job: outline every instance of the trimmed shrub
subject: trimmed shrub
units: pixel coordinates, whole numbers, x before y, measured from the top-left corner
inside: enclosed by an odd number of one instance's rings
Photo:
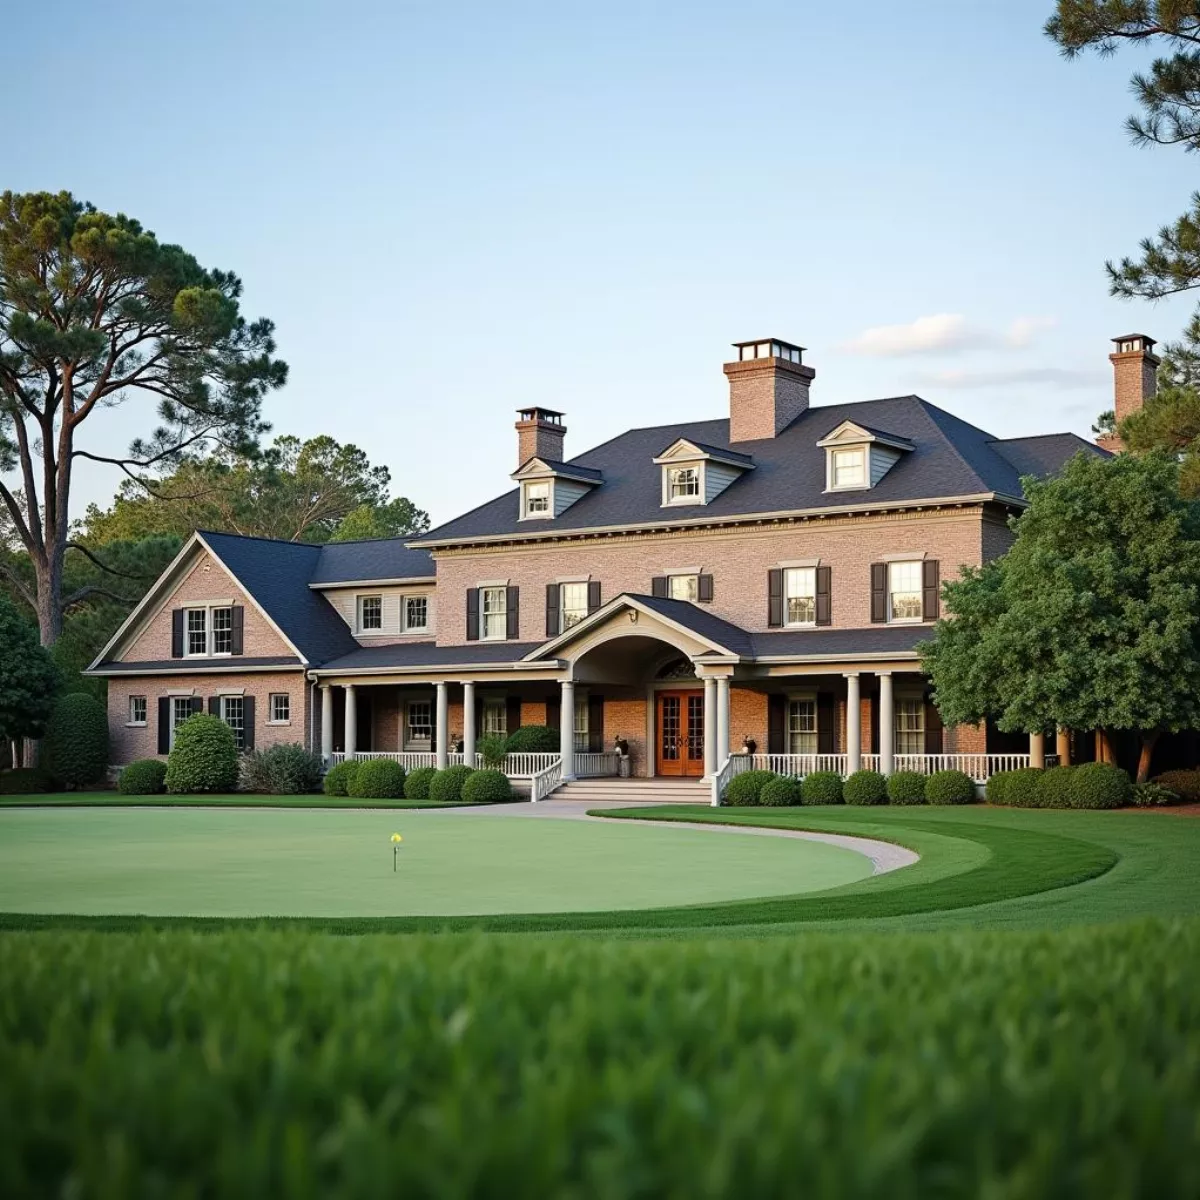
[[[926,803],[926,778],[922,773],[910,771],[899,771],[887,779],[887,794],[889,802],[896,805],[918,805]]]
[[[348,786],[348,793],[352,798],[371,799],[398,799],[404,796],[405,770],[399,763],[389,759],[368,759],[361,761]]]
[[[0,795],[17,795],[42,794],[53,790],[53,782],[43,768],[17,768],[0,773]]]
[[[816,771],[808,774],[802,781],[802,804],[807,805],[834,805],[843,803],[843,783],[840,775],[833,771]]]
[[[1190,770],[1175,770],[1164,772],[1150,781],[1175,793],[1180,804],[1200,804],[1200,768]]]
[[[92,696],[82,693],[70,693],[59,698],[52,711],[46,729],[43,751],[47,770],[56,781],[67,788],[84,787],[95,784],[104,777],[109,758],[109,745],[107,715],[104,707]]]
[[[508,743],[507,739],[498,735],[481,738],[477,744],[477,750],[483,761],[485,768],[498,769],[503,767],[508,754]]]
[[[501,803],[511,801],[513,797],[512,784],[503,771],[497,770],[485,769],[473,771],[464,781],[461,788],[461,800],[470,803]]]
[[[323,791],[325,795],[339,797],[350,796],[349,787],[360,765],[359,760],[346,760],[331,767],[324,777],[323,784]]]
[[[1074,767],[1068,793],[1070,807],[1078,809],[1115,809],[1130,805],[1132,801],[1132,786],[1129,776],[1124,770],[1107,763],[1093,762]]]
[[[507,736],[506,749],[508,753],[526,752],[537,753],[553,753],[560,750],[560,731],[544,726],[529,725],[520,727]]]
[[[1061,765],[1043,770],[1036,784],[1033,807],[1053,809],[1062,809],[1070,807],[1070,792],[1073,768],[1067,765]]]
[[[309,794],[320,790],[323,764],[320,756],[309,751],[300,743],[281,743],[242,756],[241,771],[243,789],[279,795]]]
[[[793,776],[777,776],[763,784],[759,794],[759,804],[765,806],[780,807],[801,805],[802,801],[802,785],[800,780]]]
[[[986,798],[989,803],[1019,807],[1031,808],[1039,806],[1039,781],[1044,772],[1041,768],[1019,768],[990,776],[986,784]]]
[[[778,777],[774,773],[766,770],[748,770],[736,776],[728,783],[723,797],[724,803],[734,806],[757,806],[760,802],[760,795],[764,785]]]
[[[870,806],[887,804],[887,783],[885,777],[878,772],[864,769],[851,774],[843,783],[843,794],[847,805]]]
[[[404,794],[406,799],[423,800],[429,798],[430,784],[437,772],[435,767],[418,767],[407,772],[404,787]]]
[[[975,784],[971,777],[964,772],[956,770],[940,770],[929,776],[925,782],[925,798],[928,803],[956,805],[973,803],[976,798]]]
[[[165,792],[167,764],[160,759],[151,758],[136,760],[129,764],[120,772],[117,785],[118,793],[125,795],[153,795]]]
[[[233,731],[224,721],[214,715],[199,713],[191,716],[175,729],[175,743],[169,755],[165,780],[167,791],[174,794],[209,792],[232,792],[236,787],[238,776],[238,755]]]
[[[1013,781],[1014,771],[1002,771],[989,776],[985,785],[985,794],[987,802],[994,805],[1010,805],[1009,790]]]
[[[1179,796],[1167,788],[1155,782],[1133,783],[1132,794],[1132,803],[1138,807],[1150,807],[1171,806],[1179,803]]]
[[[462,790],[466,781],[474,772],[471,767],[464,765],[455,765],[436,772],[429,786],[429,799],[442,803],[460,803],[462,799]]]

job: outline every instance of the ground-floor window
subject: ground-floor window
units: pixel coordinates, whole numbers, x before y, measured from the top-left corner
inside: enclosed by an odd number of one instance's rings
[[[901,754],[923,754],[925,750],[925,708],[923,699],[915,697],[898,697],[895,703],[895,752]]]
[[[588,752],[590,743],[589,716],[589,706],[587,696],[575,696],[574,703],[574,716],[573,731],[574,749],[579,752]]]
[[[431,700],[411,700],[407,702],[406,721],[405,749],[412,751],[428,751],[433,742],[433,705]]]
[[[488,698],[483,701],[483,710],[482,735],[489,737],[507,737],[507,708],[505,698]]]
[[[129,696],[129,725],[144,726],[147,722],[147,700],[145,696]]]
[[[818,749],[818,731],[817,706],[815,698],[793,698],[788,702],[788,752],[794,754],[815,754]]]
[[[219,714],[233,732],[237,749],[241,751],[245,749],[245,743],[244,700],[242,696],[227,695],[218,698],[219,702]]]
[[[170,744],[173,749],[174,743],[174,732],[181,724],[193,715],[192,696],[172,697],[171,704],[171,731]]]
[[[290,723],[290,695],[286,693],[272,693],[269,698],[269,704],[270,722],[277,724],[285,724]]]

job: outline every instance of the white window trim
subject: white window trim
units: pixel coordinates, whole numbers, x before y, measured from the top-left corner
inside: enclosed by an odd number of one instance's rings
[[[589,578],[557,582],[558,592],[560,632],[564,632],[569,628],[573,628],[589,616],[588,601]],[[582,612],[574,622],[568,626],[565,620],[567,609],[565,601],[565,595],[566,587],[579,587],[583,588],[583,599]]]
[[[242,722],[241,730],[242,736],[239,748],[239,754],[246,749],[246,715],[244,707],[244,697],[242,693],[226,692],[218,695],[219,702],[217,715],[225,724],[230,725],[226,715],[226,702],[230,699],[238,699],[243,701]]]
[[[507,729],[507,717],[508,697],[507,693],[490,693],[481,700],[479,728],[477,732],[479,737],[506,736],[513,731]],[[503,735],[487,732],[487,715],[489,708],[494,710],[498,708],[503,716],[504,731]]]
[[[145,728],[148,724],[149,702],[149,697],[144,695],[129,695],[127,711],[128,718],[125,724],[127,728]],[[146,714],[142,720],[134,720],[132,716],[133,702],[136,698],[142,701]]]
[[[426,752],[432,747],[436,731],[435,693],[422,693],[404,698],[400,706],[398,718],[399,724],[398,735],[400,748],[408,752]],[[430,709],[430,736],[428,740],[410,738],[409,708],[414,703],[428,704]]]
[[[355,599],[355,623],[357,635],[368,637],[385,635],[386,631],[384,624],[384,617],[383,592],[371,592],[357,593]],[[380,624],[378,628],[366,628],[363,623],[363,607],[365,601],[378,599],[380,603]]]
[[[702,505],[706,503],[706,464],[703,459],[692,462],[687,461],[664,464],[662,470],[662,507],[668,507]],[[679,470],[692,470],[696,471],[698,492],[696,496],[671,497],[670,472]]]
[[[891,566],[907,563],[920,564],[922,559],[904,557],[900,559],[887,559],[888,566],[886,584],[887,623],[898,625],[916,625],[924,623],[923,602],[923,587],[918,587],[917,592],[922,601],[922,613],[915,617],[896,617],[893,613],[893,593]]]
[[[223,609],[233,610],[234,602],[214,601],[213,602],[186,604],[182,605],[184,613],[184,658],[196,659],[233,657],[232,649],[218,652],[213,649],[215,638],[214,620],[213,615],[216,610]],[[205,651],[195,654],[190,650],[189,613],[202,610],[205,614]],[[232,614],[230,632],[232,644]]]
[[[869,443],[851,444],[826,447],[826,492],[835,492],[867,490],[871,488],[871,451]],[[838,453],[844,453],[849,451],[861,452],[863,457],[863,482],[859,483],[839,485],[835,484],[834,456]]]
[[[269,726],[276,726],[278,727],[291,725],[291,697],[290,693],[285,692],[283,693],[268,693],[267,702],[268,718],[265,724]],[[287,719],[276,719],[274,716],[274,701],[277,696],[286,696],[288,700],[288,707],[289,715]]]
[[[428,593],[402,593],[399,598],[400,612],[400,634],[412,636],[426,635],[430,632],[431,624],[431,604],[432,596]],[[423,626],[409,626],[407,614],[408,600],[425,600],[426,619]]]
[[[812,566],[794,566],[781,568],[784,573],[782,582],[783,628],[810,629],[816,627],[816,564]],[[787,619],[788,607],[788,598],[787,573],[793,570],[813,570],[813,619],[809,621],[791,621]],[[808,698],[806,696],[794,698]]]
[[[680,599],[672,596],[672,582],[676,579],[694,579],[696,596],[694,601],[686,601],[699,603],[699,577],[701,573],[699,570],[693,571],[674,571],[666,573],[667,581],[667,598],[674,599]]]
[[[478,589],[479,599],[478,619],[479,623],[479,640],[493,642],[503,641],[507,640],[507,582],[503,584],[497,583],[480,584]],[[485,607],[485,595],[486,591],[499,591],[504,593],[504,607],[501,614],[504,618],[504,628],[500,634],[488,634]]]
[[[553,519],[555,509],[555,494],[554,479],[552,477],[543,479],[530,479],[521,481],[520,502],[520,520],[532,520]],[[528,487],[532,485],[547,485],[547,510],[543,512],[529,512],[528,507]]]
[[[814,727],[810,735],[815,739],[816,747],[820,746],[820,711],[817,692],[812,690],[789,690],[785,695],[785,719],[784,724],[785,752],[789,754],[794,753],[791,749],[791,703],[798,701],[811,703],[813,707],[813,719]],[[799,753],[820,753],[818,750]]]

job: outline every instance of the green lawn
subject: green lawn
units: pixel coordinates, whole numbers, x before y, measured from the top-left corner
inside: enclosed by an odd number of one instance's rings
[[[421,812],[417,813],[99,809],[0,811],[0,911],[45,914],[133,914],[214,917],[371,917],[608,911],[699,904],[828,889],[870,876],[870,859],[853,851],[804,840],[724,835],[716,832],[515,816]],[[392,831],[402,833],[398,872],[393,871]]]
[[[63,792],[9,796],[0,796],[0,807],[74,808],[119,807],[188,808],[316,808],[395,809],[473,807],[466,803],[450,804],[429,800],[391,799],[366,799],[307,794],[295,795],[274,795],[257,793],[125,796],[110,790],[99,792]]]

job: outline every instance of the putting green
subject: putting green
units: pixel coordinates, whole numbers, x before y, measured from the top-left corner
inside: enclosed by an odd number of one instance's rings
[[[0,812],[0,912],[214,916],[342,916],[455,915],[613,910],[709,903],[823,890],[863,879],[873,871],[869,858],[850,850],[802,839],[596,821],[438,812],[377,812],[49,809]],[[395,830],[404,836],[395,873],[390,836]]]

